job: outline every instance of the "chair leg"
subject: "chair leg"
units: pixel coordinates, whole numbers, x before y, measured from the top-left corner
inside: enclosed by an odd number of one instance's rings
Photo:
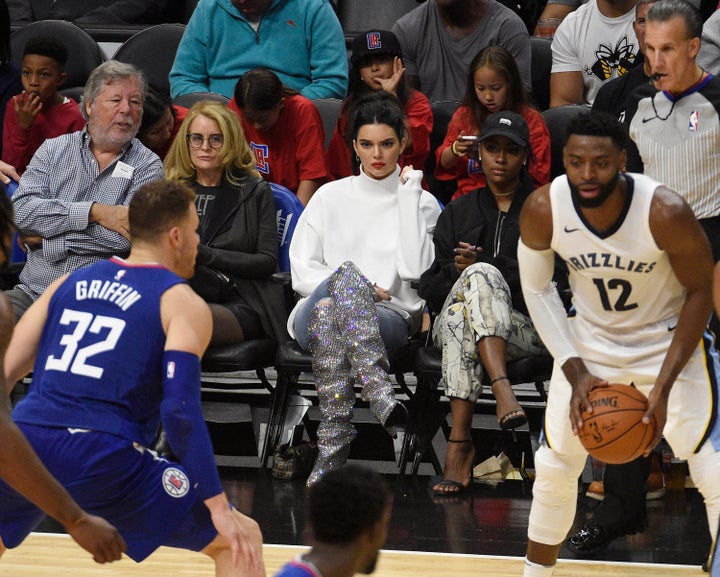
[[[273,454],[279,443],[281,437],[285,422],[289,405],[289,399],[295,387],[299,375],[292,371],[282,370],[278,370],[277,380],[272,399],[270,411],[261,458],[262,467],[266,469],[269,456]]]
[[[401,461],[401,471],[403,475],[408,460],[412,459],[412,475],[416,475],[424,455],[429,454],[433,466],[437,474],[442,474],[442,467],[431,442],[440,426],[439,418],[444,418],[444,414],[440,416],[439,394],[437,390],[438,379],[433,377],[419,376],[414,401],[406,436],[404,461]]]

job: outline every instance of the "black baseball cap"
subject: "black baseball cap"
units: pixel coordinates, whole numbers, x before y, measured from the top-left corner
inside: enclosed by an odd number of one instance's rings
[[[490,137],[500,135],[508,138],[517,144],[525,148],[530,148],[529,139],[530,139],[529,128],[526,122],[522,116],[516,113],[508,111],[501,111],[491,115],[484,121],[479,139],[483,141]]]
[[[402,52],[400,44],[395,34],[390,31],[384,30],[370,30],[355,37],[352,44],[352,49],[351,62],[353,66],[357,66],[358,62],[362,59],[369,56],[384,55],[402,57]]]

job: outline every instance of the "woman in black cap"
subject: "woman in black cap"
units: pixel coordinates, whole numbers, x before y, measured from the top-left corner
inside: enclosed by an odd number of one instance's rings
[[[346,127],[352,124],[351,118],[358,103],[364,94],[384,90],[394,95],[400,102],[407,120],[409,142],[399,161],[400,167],[411,166],[422,171],[430,151],[430,135],[433,124],[432,112],[427,98],[420,92],[406,86],[403,78],[405,69],[402,62],[402,53],[398,39],[392,32],[383,30],[370,30],[357,36],[353,41],[351,61],[352,66],[349,77],[348,98],[344,101],[328,152],[328,166],[332,177],[336,179],[358,174],[359,163],[352,153],[352,143],[348,140]]]
[[[484,121],[479,138],[479,154],[487,184],[451,202],[439,217],[434,235],[435,262],[421,277],[419,293],[437,316],[433,329],[434,344],[443,351],[442,369],[445,392],[450,399],[452,424],[446,456],[443,480],[434,486],[435,495],[456,495],[468,488],[475,452],[471,436],[471,426],[475,403],[482,389],[483,380],[488,381],[497,402],[497,415],[500,429],[515,429],[528,421],[514,394],[506,370],[506,361],[525,357],[548,354],[530,320],[521,290],[516,254],[519,235],[519,216],[522,205],[534,188],[533,180],[527,176],[526,166],[531,156],[529,127],[523,117],[515,112],[503,111],[491,115]]]

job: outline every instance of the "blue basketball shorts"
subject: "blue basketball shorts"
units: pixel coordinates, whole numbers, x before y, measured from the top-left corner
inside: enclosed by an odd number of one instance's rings
[[[157,456],[154,452],[117,436],[100,432],[38,426],[18,423],[44,464],[86,512],[105,518],[118,529],[127,544],[127,556],[140,562],[161,545],[197,551],[204,549],[217,535],[207,508],[201,500],[182,466]],[[44,513],[0,480],[0,536],[6,547],[13,548],[20,544],[44,517]]]

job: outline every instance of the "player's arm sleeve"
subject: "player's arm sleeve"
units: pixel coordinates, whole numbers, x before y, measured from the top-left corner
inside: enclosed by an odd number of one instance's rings
[[[200,399],[200,360],[197,355],[183,351],[165,350],[163,358],[163,400],[161,404],[161,417],[171,448],[187,472],[193,485],[197,487],[200,498],[204,501],[223,492],[222,486],[214,458],[214,453],[209,434],[203,418]]]
[[[567,315],[553,280],[553,275],[555,270],[554,251],[550,249],[544,250],[535,250],[527,247],[520,238],[518,246],[518,262],[523,293],[527,307],[539,336],[561,368],[568,359],[579,356],[574,345],[567,319]]]

